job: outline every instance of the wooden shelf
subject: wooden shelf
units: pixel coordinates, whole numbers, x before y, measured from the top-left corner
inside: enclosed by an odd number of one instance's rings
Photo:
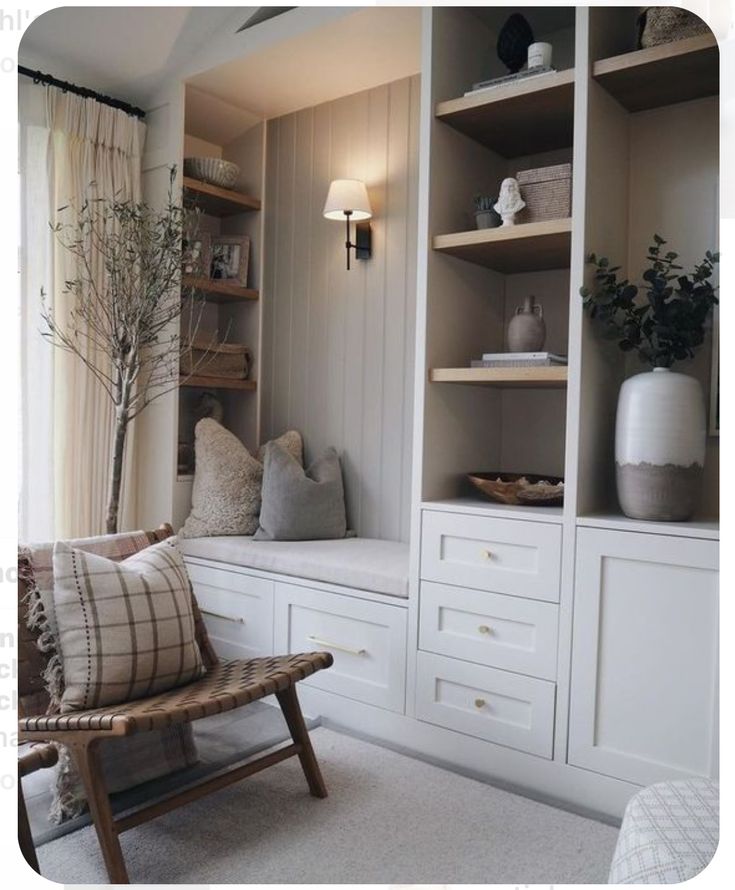
[[[439,103],[436,108],[436,117],[507,158],[516,157],[571,146],[573,141],[574,99],[574,69],[569,69]]]
[[[210,302],[224,303],[242,301],[257,301],[259,297],[259,291],[243,287],[230,282],[189,275],[182,275],[182,286],[203,291],[207,295],[206,299]]]
[[[186,378],[182,378],[180,382],[181,386],[206,388],[215,389],[228,389],[246,391],[255,391],[257,388],[257,382],[252,380],[247,380],[219,377],[211,377],[200,375],[196,375]]]
[[[571,218],[554,220],[435,236],[433,243],[434,249],[490,268],[506,274],[568,267],[570,260],[571,236]]]
[[[187,206],[197,205],[206,214],[223,217],[249,211],[261,210],[261,203],[259,199],[242,193],[212,185],[189,177],[183,177],[183,184],[185,193],[184,200]]]
[[[568,366],[542,366],[540,367],[479,368],[434,368],[429,371],[429,382],[436,383],[466,384],[509,388],[565,388],[567,384]]]
[[[714,35],[701,35],[694,37],[597,61],[593,66],[593,77],[628,110],[634,112],[719,94],[719,50]]]

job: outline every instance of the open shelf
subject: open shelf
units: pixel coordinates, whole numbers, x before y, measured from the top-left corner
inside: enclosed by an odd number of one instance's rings
[[[507,274],[569,267],[570,257],[572,220],[568,218],[448,234],[434,236],[433,249]]]
[[[196,205],[205,213],[214,216],[224,217],[248,211],[261,210],[261,200],[245,194],[213,185],[188,177],[184,177],[183,182],[185,194],[185,202],[187,206]]]
[[[565,388],[567,384],[568,366],[539,366],[533,367],[485,368],[434,368],[429,371],[429,380],[433,383],[445,383],[493,386],[507,388]]]
[[[216,389],[226,389],[246,391],[255,391],[257,388],[257,382],[253,380],[244,380],[240,379],[197,375],[185,378],[181,378],[180,386]]]
[[[582,516],[577,519],[577,526],[607,529],[620,530],[662,535],[713,540],[719,540],[719,521],[714,519],[708,520],[692,520],[685,522],[662,522],[638,520],[629,518],[620,513],[597,513],[589,515]]]
[[[436,117],[507,158],[517,157],[570,146],[573,140],[574,86],[574,70],[570,69],[490,89],[439,103],[436,109]]]
[[[257,290],[240,286],[227,281],[188,275],[182,275],[182,286],[200,290],[205,293],[207,301],[211,302],[222,303],[245,301],[257,301],[260,295]]]
[[[563,507],[547,507],[512,505],[506,505],[471,496],[461,497],[422,502],[422,509],[453,513],[471,514],[506,519],[522,520],[557,523],[563,523]]]
[[[634,112],[719,94],[719,50],[714,35],[700,35],[674,42],[623,54],[595,62],[593,68],[593,77],[629,111]]]

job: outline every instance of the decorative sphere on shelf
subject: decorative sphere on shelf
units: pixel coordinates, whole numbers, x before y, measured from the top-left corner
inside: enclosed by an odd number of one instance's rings
[[[515,73],[519,71],[526,61],[528,48],[534,41],[533,31],[524,16],[519,13],[514,13],[506,21],[499,33],[497,44],[497,54],[500,59],[507,67],[510,73]]]

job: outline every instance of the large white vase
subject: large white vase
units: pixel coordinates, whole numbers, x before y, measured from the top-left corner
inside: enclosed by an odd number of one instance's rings
[[[618,499],[623,512],[631,518],[664,521],[682,521],[690,518],[696,508],[700,492],[706,445],[706,421],[704,397],[699,382],[692,377],[662,368],[657,368],[650,372],[642,373],[626,380],[620,390],[617,412],[615,456]]]

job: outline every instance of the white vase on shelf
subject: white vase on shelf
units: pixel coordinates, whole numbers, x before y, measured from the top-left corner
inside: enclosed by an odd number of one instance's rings
[[[684,521],[690,519],[696,508],[700,493],[706,446],[706,416],[704,399],[700,383],[690,376],[673,372],[666,368],[656,368],[652,371],[635,375],[624,382],[619,393],[616,423],[615,458],[618,499],[622,510],[630,518],[655,521]]]

